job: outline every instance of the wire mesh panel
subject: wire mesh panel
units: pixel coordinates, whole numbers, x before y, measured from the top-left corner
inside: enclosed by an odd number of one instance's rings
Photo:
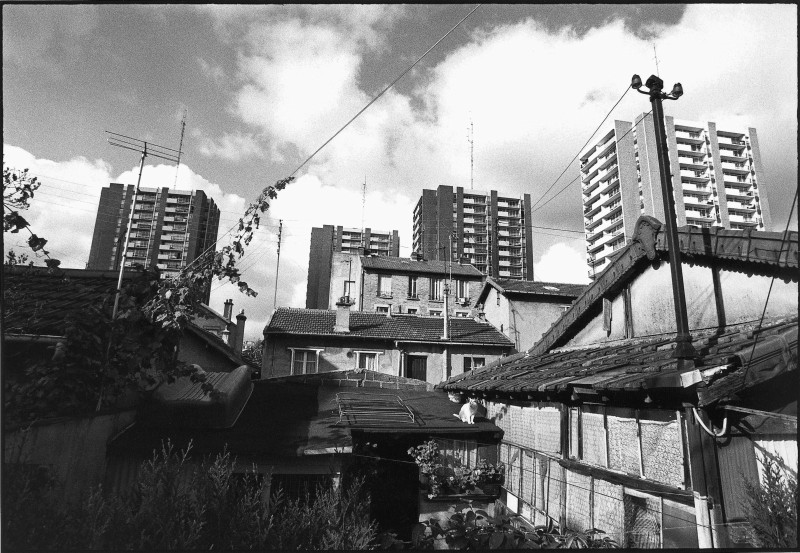
[[[344,422],[354,425],[364,426],[375,425],[382,425],[386,423],[397,423],[416,424],[415,416],[413,412],[402,400],[399,396],[390,394],[365,395],[356,393],[337,393],[336,398],[339,414],[339,422]]]

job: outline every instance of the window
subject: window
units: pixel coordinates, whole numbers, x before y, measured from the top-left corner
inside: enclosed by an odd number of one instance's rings
[[[304,349],[290,348],[292,355],[292,374],[295,375],[315,373],[318,371],[318,357],[320,349]]]
[[[418,309],[416,308],[408,308],[407,310],[407,314],[416,314],[418,313]]]
[[[440,278],[430,278],[430,286],[429,299],[436,301],[443,301],[444,297],[444,279]]]
[[[418,298],[417,285],[417,276],[408,276],[408,298]]]
[[[485,366],[485,357],[476,357],[464,356],[464,372],[483,367]]]
[[[469,311],[462,310],[459,310],[455,311],[455,317],[469,318]]]
[[[427,374],[426,370],[427,358],[424,356],[417,356],[409,355],[407,359],[407,369],[406,367],[407,377],[410,378],[425,381],[427,380]]]
[[[464,300],[468,299],[469,295],[469,286],[467,281],[463,280],[456,280],[456,297]]]
[[[344,282],[343,293],[343,297],[347,298],[349,300],[352,296],[352,294],[354,286],[354,281],[351,281],[347,280],[345,281]]]
[[[378,313],[382,313],[386,314],[389,313],[390,306],[388,305],[383,304],[381,305],[376,305],[375,308],[375,312]]]
[[[377,360],[378,352],[373,352],[357,351],[357,368],[360,369],[373,370],[377,370]]]
[[[442,316],[442,310],[438,310],[430,309],[429,312],[430,316],[434,316],[438,317]]]
[[[391,285],[392,281],[391,275],[378,275],[378,295],[381,297],[391,297],[392,295]]]

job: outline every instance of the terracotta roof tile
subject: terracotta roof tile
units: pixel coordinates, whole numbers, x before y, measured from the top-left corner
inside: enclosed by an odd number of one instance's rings
[[[445,342],[442,338],[444,318],[394,314],[390,317],[384,314],[354,311],[350,313],[350,333],[334,332],[336,317],[336,310],[325,310],[290,308],[277,308],[264,332],[271,334],[298,334],[324,336],[346,336],[383,339],[431,342]],[[512,347],[513,343],[490,324],[476,321],[470,318],[454,317],[450,319],[450,338],[445,341],[469,344],[489,344],[501,347]]]
[[[396,257],[380,256],[365,257],[365,256],[361,258],[362,264],[365,269],[382,270],[397,272],[419,273],[443,275],[447,275],[451,273],[454,275],[472,277],[476,279],[482,278],[483,274],[472,265],[462,265],[458,263],[450,263],[445,261],[433,260],[418,261],[413,259]]]

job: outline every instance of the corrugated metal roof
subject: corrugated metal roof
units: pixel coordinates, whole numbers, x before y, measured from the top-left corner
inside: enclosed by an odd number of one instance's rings
[[[482,273],[472,265],[464,265],[437,260],[430,260],[418,261],[413,259],[396,257],[382,256],[361,256],[362,265],[365,269],[389,271],[393,272],[416,273],[444,275],[452,274],[459,276],[466,276],[478,279],[483,277]]]
[[[390,317],[384,314],[355,311],[350,312],[350,333],[334,332],[336,317],[336,310],[326,310],[291,308],[277,308],[264,331],[268,334],[297,334],[321,336],[339,336],[429,342],[452,342],[470,344],[485,344],[500,347],[513,347],[513,343],[489,323],[479,322],[471,318],[455,317],[450,318],[450,337],[446,340],[442,339],[444,321],[443,317],[434,317],[394,314]]]

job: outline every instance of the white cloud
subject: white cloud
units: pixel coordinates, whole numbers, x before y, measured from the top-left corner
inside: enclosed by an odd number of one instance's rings
[[[216,157],[232,161],[241,161],[241,160],[254,157],[259,158],[263,157],[262,147],[257,138],[249,134],[236,133],[234,134],[224,133],[217,141],[207,136],[199,130],[195,130],[192,135],[200,141],[197,147],[198,151],[203,155],[209,157]]]
[[[222,84],[226,79],[224,71],[220,65],[210,63],[201,57],[197,57],[197,61],[203,75],[218,85]]]
[[[534,264],[534,270],[535,280],[548,282],[586,284],[589,280],[586,268],[585,252],[564,243],[556,243],[546,250],[539,261]]]

